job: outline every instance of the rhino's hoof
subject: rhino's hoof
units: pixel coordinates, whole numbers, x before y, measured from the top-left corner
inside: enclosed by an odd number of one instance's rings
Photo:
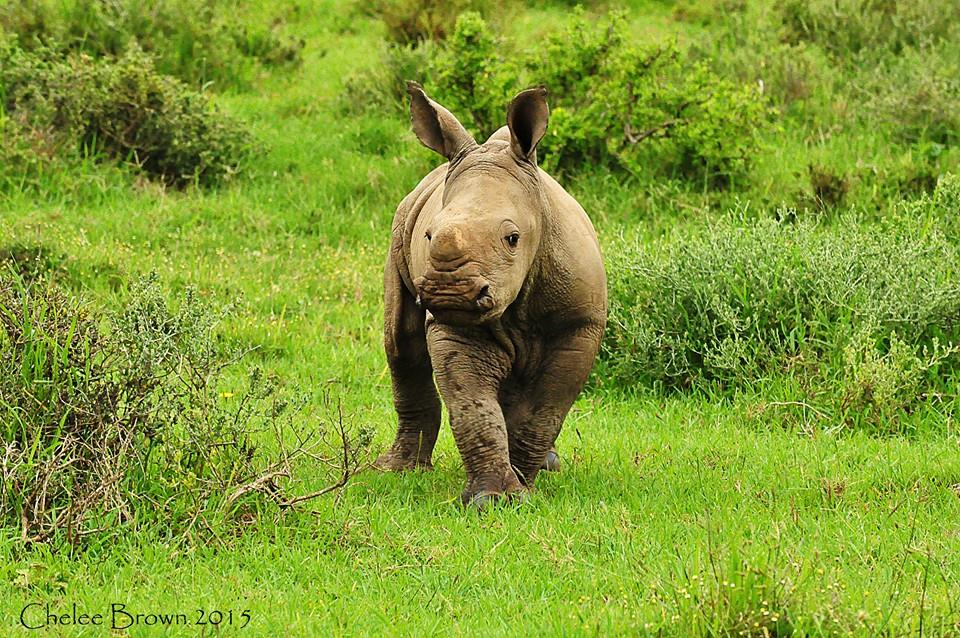
[[[522,504],[528,499],[528,490],[521,489],[507,493],[488,491],[479,492],[470,496],[464,494],[463,498],[464,504],[468,509],[479,511],[483,511],[493,507],[509,503],[512,504]]]
[[[432,471],[433,467],[430,461],[419,460],[415,457],[404,457],[391,450],[384,453],[377,458],[372,465],[374,469],[385,471],[400,472],[413,470]]]
[[[553,472],[559,471],[561,468],[561,462],[559,456],[555,450],[551,449],[546,456],[542,466],[542,470]]]

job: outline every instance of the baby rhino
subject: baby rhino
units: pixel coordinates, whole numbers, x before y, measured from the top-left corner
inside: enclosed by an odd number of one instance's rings
[[[442,417],[438,389],[447,407],[454,436],[468,476],[462,502],[478,507],[533,487],[538,470],[557,461],[552,449],[565,417],[584,384],[596,356],[606,320],[606,277],[594,228],[581,206],[553,179],[536,165],[536,147],[546,131],[549,111],[544,87],[518,93],[507,110],[507,125],[479,145],[449,111],[429,98],[418,84],[410,82],[412,128],[421,142],[449,160],[428,174],[399,205],[392,226],[392,241],[385,271],[385,344],[399,424],[395,443],[376,461],[379,468],[398,471],[419,467],[429,468]]]

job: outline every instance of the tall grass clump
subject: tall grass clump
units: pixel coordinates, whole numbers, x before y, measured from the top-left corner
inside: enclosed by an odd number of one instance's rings
[[[780,38],[788,42],[810,41],[816,43],[838,59],[853,62],[860,58],[881,56],[889,53],[898,54],[907,48],[935,45],[955,35],[960,13],[960,6],[951,0],[919,0],[915,2],[898,2],[894,0],[789,0],[778,6],[781,22]]]
[[[751,564],[735,551],[728,556],[710,556],[710,567],[699,573],[683,573],[681,582],[670,583],[655,593],[659,604],[675,613],[675,617],[690,618],[695,625],[684,628],[691,635],[745,637],[773,637],[803,635],[804,628],[800,623],[793,598],[793,582],[784,576],[777,577],[776,572],[782,571],[770,557],[758,565]]]
[[[83,53],[98,58],[122,57],[132,46],[151,54],[159,73],[173,76],[197,88],[209,84],[217,88],[247,86],[254,65],[274,66],[299,63],[303,41],[286,33],[282,20],[256,16],[252,10],[255,6],[212,0],[193,2],[181,0],[68,0],[20,0],[0,6],[0,29],[16,36],[23,48],[51,48],[63,53]]]
[[[814,220],[749,219],[736,213],[672,235],[655,245],[625,240],[606,251],[610,281],[610,319],[602,352],[607,375],[620,385],[650,384],[670,388],[696,387],[730,389],[785,375],[807,380],[820,391],[833,387],[832,406],[845,415],[879,419],[908,407],[930,393],[957,394],[952,378],[960,361],[960,251],[956,221],[960,180],[953,176],[943,179],[934,195],[902,209],[897,217],[868,226],[851,213],[826,227]]]
[[[9,41],[0,43],[0,100],[4,115],[0,116],[0,125],[13,142],[1,154],[7,187],[38,180],[48,165],[51,171],[63,170],[58,162],[104,156],[122,161],[164,183],[177,186],[192,184],[209,185],[232,178],[241,168],[253,149],[252,137],[240,122],[216,109],[207,95],[191,90],[176,79],[156,72],[151,56],[133,47],[122,58],[97,60],[81,54],[64,58],[51,49],[28,51]]]
[[[169,304],[155,275],[134,283],[125,306],[113,313],[95,312],[47,279],[26,280],[8,267],[0,276],[0,473],[0,524],[20,531],[23,542],[69,542],[131,530],[187,539],[223,530],[225,526],[253,524],[271,503],[291,506],[281,487],[305,458],[326,459],[334,466],[343,458],[341,485],[349,476],[367,439],[349,439],[341,417],[338,430],[327,431],[320,421],[307,430],[293,424],[306,400],[286,391],[255,367],[244,383],[230,382],[227,375],[240,353],[225,352],[216,339],[217,326],[229,309],[215,310],[188,289],[176,305]]]

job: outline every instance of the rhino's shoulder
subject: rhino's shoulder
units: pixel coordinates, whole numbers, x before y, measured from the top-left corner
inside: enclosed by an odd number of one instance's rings
[[[544,193],[550,201],[551,231],[547,241],[544,269],[545,279],[540,283],[549,289],[547,310],[567,322],[604,325],[606,313],[606,276],[597,234],[586,212],[576,199],[548,174],[540,169],[539,174]]]
[[[423,207],[438,188],[442,188],[449,164],[445,163],[434,169],[423,178],[414,189],[403,198],[397,208],[392,225],[393,234],[402,238],[404,234],[404,230],[412,226]]]
[[[575,198],[571,195],[551,176],[542,169],[538,169],[540,179],[543,189],[551,204],[550,214],[554,215],[561,226],[578,236],[586,236],[592,239],[592,243],[597,244],[597,238],[595,229],[585,210]]]

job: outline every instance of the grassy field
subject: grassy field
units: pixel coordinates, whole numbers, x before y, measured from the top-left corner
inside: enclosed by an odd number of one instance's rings
[[[574,406],[558,442],[564,469],[541,477],[530,501],[477,514],[458,507],[464,472],[448,427],[442,429],[432,472],[391,475],[362,471],[343,488],[283,513],[265,506],[253,526],[212,530],[199,541],[155,529],[92,538],[78,546],[22,543],[17,527],[0,528],[0,634],[7,636],[395,635],[960,636],[960,433],[951,396],[923,415],[930,423],[896,434],[845,427],[826,418],[805,427],[791,401],[777,401],[788,381],[773,377],[734,388],[655,389],[645,384],[614,388],[599,377]],[[62,258],[65,284],[93,308],[119,308],[137,276],[155,271],[172,298],[191,285],[213,304],[237,301],[237,310],[219,329],[222,342],[255,349],[228,373],[227,383],[239,386],[254,363],[310,397],[299,426],[321,419],[324,391],[340,400],[346,422],[374,429],[373,451],[388,445],[396,425],[381,338],[382,268],[394,206],[438,160],[415,141],[402,111],[359,108],[344,79],[380,65],[386,34],[380,18],[343,1],[290,4],[286,27],[304,41],[302,64],[289,69],[257,68],[247,87],[225,87],[214,95],[216,105],[247,124],[264,149],[237,179],[216,188],[165,188],[123,167],[83,165],[70,180],[0,193],[0,245],[41,246]],[[827,63],[810,96],[785,105],[758,148],[749,180],[709,193],[700,185],[599,170],[568,174],[563,181],[591,214],[606,251],[616,250],[623,235],[650,246],[717,218],[739,203],[753,216],[809,201],[812,165],[839,177],[845,197],[836,207],[858,209],[867,220],[883,219],[901,202],[925,195],[909,178],[957,170],[956,130],[940,141],[896,145],[868,120],[848,121],[837,86],[862,81]],[[694,3],[638,2],[626,8],[630,37],[639,41],[669,39],[710,52],[732,49],[719,23],[685,18]],[[119,614],[120,629],[71,625],[30,630],[20,625],[20,612],[30,603],[49,604],[54,613],[103,613],[109,626],[111,604],[133,614],[184,614],[186,624],[164,627],[135,624]],[[565,20],[569,10],[563,3],[506,4],[509,17],[490,21],[509,37],[533,41]],[[305,494],[329,484],[329,471],[307,464],[293,483],[295,493]],[[773,9],[758,1],[740,19],[748,21]],[[731,55],[716,63],[717,73],[733,73],[738,61]],[[195,624],[219,610],[220,626]]]

